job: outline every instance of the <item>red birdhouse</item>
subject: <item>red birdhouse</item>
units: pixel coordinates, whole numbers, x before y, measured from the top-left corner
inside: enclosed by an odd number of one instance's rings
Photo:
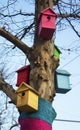
[[[30,69],[30,65],[26,66],[25,66],[16,71],[18,75],[17,76],[17,82],[16,86],[18,86],[23,82],[27,83],[28,85],[29,81]]]
[[[39,20],[39,36],[44,39],[48,40],[52,38],[53,36],[53,34],[56,28],[56,20],[57,14],[50,8],[46,8],[48,9],[43,10],[40,15]]]

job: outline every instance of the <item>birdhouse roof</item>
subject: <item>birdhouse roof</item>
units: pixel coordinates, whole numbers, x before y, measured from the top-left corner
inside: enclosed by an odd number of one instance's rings
[[[54,46],[59,53],[62,53],[58,47],[54,44]]]
[[[55,17],[57,17],[57,15],[53,10],[53,9],[49,7],[47,8],[42,11],[41,12],[39,18],[39,22],[43,14],[47,15],[51,15]]]
[[[39,95],[37,91],[29,85],[27,83],[23,82],[22,82],[19,87],[16,91],[16,93],[19,93],[25,91],[30,90],[37,94],[38,95]]]
[[[57,16],[57,15],[53,10],[53,9],[49,7],[50,8],[45,9],[41,12],[41,16],[43,14],[54,15],[56,18]]]
[[[16,72],[19,72],[26,69],[30,69],[30,65],[26,65],[28,66],[24,66],[17,70]]]
[[[58,74],[70,76],[71,74],[69,72],[65,70],[57,69],[56,71]]]

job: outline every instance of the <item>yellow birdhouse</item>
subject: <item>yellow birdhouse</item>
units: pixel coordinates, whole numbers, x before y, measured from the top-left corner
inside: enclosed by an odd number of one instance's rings
[[[37,111],[38,109],[38,94],[39,96],[38,92],[29,85],[24,82],[22,82],[19,87],[16,91],[17,95],[17,107],[20,111],[24,111],[28,112]]]

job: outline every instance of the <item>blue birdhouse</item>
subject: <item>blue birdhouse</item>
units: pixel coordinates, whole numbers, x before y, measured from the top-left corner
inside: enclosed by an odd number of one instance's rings
[[[71,75],[68,71],[64,70],[59,70],[59,69],[55,71],[55,83],[56,93],[64,93],[62,94],[66,93],[71,90],[70,83],[70,75]]]

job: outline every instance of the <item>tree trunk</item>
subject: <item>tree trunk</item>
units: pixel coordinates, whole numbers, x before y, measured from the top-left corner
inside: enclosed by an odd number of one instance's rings
[[[54,78],[54,71],[56,68],[58,64],[58,58],[55,62],[55,59],[53,53],[54,44],[53,37],[51,40],[47,40],[41,39],[38,35],[38,27],[39,23],[38,22],[39,16],[42,10],[46,9],[47,7],[51,7],[51,8],[53,7],[53,3],[52,0],[44,0],[44,4],[42,0],[35,0],[35,31],[34,44],[30,54],[28,57],[28,58],[30,62],[31,69],[30,74],[30,85],[36,89],[39,93],[41,97],[47,99],[48,101],[52,101],[54,96],[55,96]]]
[[[58,64],[58,59],[55,59],[53,53],[54,44],[53,37],[51,40],[47,40],[41,39],[38,35],[38,20],[40,13],[42,10],[47,8],[48,7],[53,7],[53,3],[52,0],[44,0],[44,2],[43,4],[43,0],[35,0],[35,31],[34,44],[30,53],[28,56],[28,58],[30,62],[30,69],[31,67],[30,74],[30,86],[36,89],[39,93],[39,106],[38,111],[33,113],[34,112],[29,113],[25,112],[20,112],[19,122],[21,127],[21,130],[52,130],[52,123],[56,116],[56,112],[55,111],[52,107],[51,101],[52,102],[55,95],[54,78],[54,72]]]
[[[55,58],[53,54],[54,45],[54,41],[53,38],[49,40],[45,40],[40,38],[38,35],[38,24],[39,26],[38,19],[40,14],[42,10],[46,9],[48,7],[53,7],[53,1],[51,0],[44,0],[44,2],[43,4],[43,0],[35,0],[35,28],[34,43],[32,48],[27,47],[25,44],[2,28],[0,28],[0,35],[10,41],[20,49],[27,55],[30,62],[30,80],[29,84],[32,85],[30,86],[37,90],[39,94],[38,111],[34,112],[26,113],[28,112],[23,112],[19,111],[20,113],[19,122],[21,127],[20,130],[52,130],[52,123],[56,116],[56,113],[52,106],[52,102],[54,98],[55,94],[54,77],[54,72],[56,68],[58,65],[58,59]],[[17,95],[15,93],[14,89],[8,84],[2,80],[0,80],[0,89],[4,92],[10,97],[12,102],[15,104],[16,104]]]
[[[54,78],[54,71],[56,67],[54,64],[53,48],[54,47],[53,40],[46,41],[41,39],[39,39],[36,44],[36,46],[35,44],[31,52],[29,58],[28,56],[30,63],[31,68],[30,75],[30,85],[36,89],[39,93],[42,98],[44,98],[49,101],[52,101],[54,96],[55,96]]]

